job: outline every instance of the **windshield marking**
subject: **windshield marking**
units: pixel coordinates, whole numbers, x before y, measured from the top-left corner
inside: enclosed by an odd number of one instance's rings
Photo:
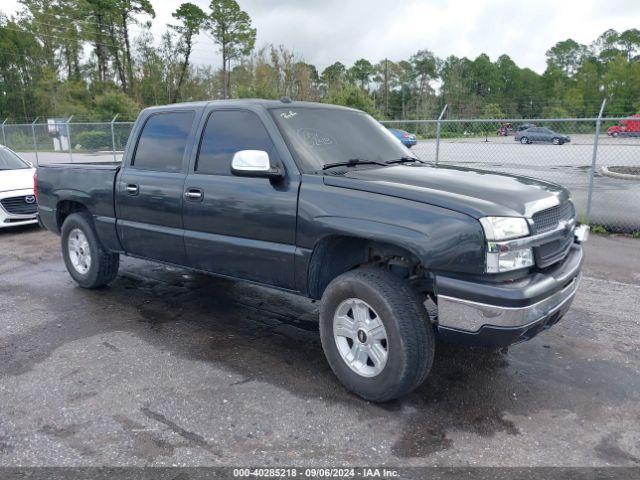
[[[337,143],[331,138],[322,132],[316,129],[310,128],[299,128],[296,132],[308,145],[316,149],[320,149],[329,147]]]

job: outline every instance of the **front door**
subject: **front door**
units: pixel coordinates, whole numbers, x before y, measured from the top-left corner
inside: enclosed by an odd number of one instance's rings
[[[297,176],[288,171],[283,179],[250,178],[231,175],[231,161],[235,152],[242,150],[264,150],[275,163],[282,163],[278,152],[262,120],[252,110],[212,110],[206,119],[200,146],[186,179],[183,212],[186,254],[189,265],[202,270],[294,289],[294,260],[298,181]]]
[[[129,254],[179,264],[185,264],[184,233],[182,219],[183,194],[188,146],[191,138],[196,114],[193,110],[172,110],[174,111],[153,113],[147,118],[136,142],[131,144],[133,154],[120,174],[116,187],[117,223],[118,231],[124,250]]]

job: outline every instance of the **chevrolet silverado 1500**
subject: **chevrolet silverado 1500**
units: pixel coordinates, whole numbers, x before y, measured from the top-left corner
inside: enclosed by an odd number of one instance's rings
[[[120,164],[41,165],[36,173],[40,223],[61,236],[63,257],[70,274],[82,288],[102,287],[115,279],[122,254],[279,288],[321,300],[319,323],[321,341],[330,366],[346,388],[371,401],[387,401],[408,393],[423,382],[431,368],[436,342],[446,341],[501,348],[528,339],[562,319],[576,294],[588,226],[577,226],[575,209],[565,188],[530,178],[451,166],[436,166],[417,158],[385,128],[367,114],[349,108],[285,100],[248,100],[189,103],[145,109],[137,120]]]

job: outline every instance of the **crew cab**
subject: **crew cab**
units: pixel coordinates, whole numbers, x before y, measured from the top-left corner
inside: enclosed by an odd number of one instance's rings
[[[588,227],[577,225],[575,209],[566,189],[554,184],[523,177],[451,166],[435,166],[417,158],[383,126],[363,112],[349,108],[285,100],[278,101],[256,100],[218,101],[169,105],[144,109],[135,123],[121,164],[46,165],[38,168],[39,220],[44,227],[61,235],[62,253],[68,272],[82,288],[97,288],[115,279],[122,254],[278,288],[322,301],[319,318],[320,338],[329,364],[344,386],[367,400],[382,402],[403,396],[421,384],[431,369],[436,342],[450,341],[496,348],[527,340],[559,321],[569,308],[577,289]]]

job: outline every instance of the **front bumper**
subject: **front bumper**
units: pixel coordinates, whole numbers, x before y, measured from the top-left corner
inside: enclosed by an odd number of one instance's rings
[[[36,213],[30,214],[17,214],[8,212],[0,202],[0,229],[17,226],[37,223]],[[13,197],[20,196],[33,195],[33,189],[23,189],[21,190],[14,190],[0,193],[0,200]]]
[[[569,309],[578,288],[583,255],[581,246],[576,243],[572,247],[564,260],[542,273],[536,273],[521,280],[503,283],[473,282],[441,276],[435,277],[438,289],[437,302],[437,326],[439,335],[443,340],[467,344],[501,347],[527,340],[558,322]]]

